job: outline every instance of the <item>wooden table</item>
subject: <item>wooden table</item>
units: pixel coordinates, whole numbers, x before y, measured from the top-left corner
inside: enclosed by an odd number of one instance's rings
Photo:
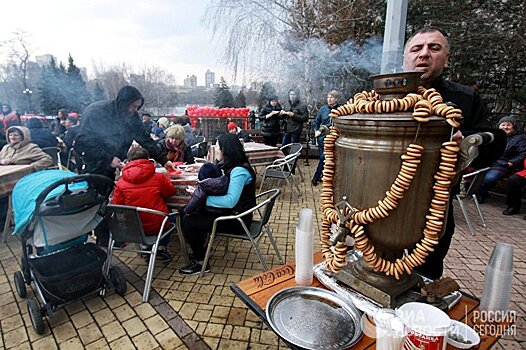
[[[236,283],[231,285],[231,290],[262,320],[271,328],[266,317],[265,310],[268,300],[277,292],[287,288],[297,286],[294,279],[295,269],[295,264],[288,263]],[[458,320],[473,326],[472,320],[474,311],[478,308],[479,302],[474,298],[463,294],[461,299],[448,313],[451,319]],[[375,339],[363,335],[360,341],[350,349],[376,349],[375,343]],[[489,349],[494,345],[498,338],[490,336],[481,336],[481,340],[478,349]],[[326,289],[314,276],[312,286]],[[321,253],[315,253],[315,264],[322,261]],[[448,344],[446,349],[451,350],[456,349]],[[297,348],[292,345],[288,344],[292,348]]]
[[[244,144],[244,149],[247,156],[252,167],[256,167],[269,165],[273,163],[275,159],[284,157],[283,153],[280,149],[276,147],[270,146],[260,143],[248,142]],[[209,148],[207,156],[207,160],[211,162],[215,157],[215,145]]]
[[[8,197],[8,208],[6,218],[4,225],[3,236],[3,241],[5,242],[9,233],[10,225],[11,225],[12,213],[11,194],[14,187],[19,180],[26,175],[34,171],[33,165],[0,165],[0,197]]]

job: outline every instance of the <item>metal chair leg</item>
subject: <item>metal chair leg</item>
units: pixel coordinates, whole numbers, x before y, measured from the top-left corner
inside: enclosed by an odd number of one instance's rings
[[[181,248],[183,254],[183,258],[184,258],[186,263],[190,263],[189,255],[187,250],[186,241],[182,230],[181,221],[181,215],[176,215],[175,220],[176,228],[178,237],[180,242]]]
[[[276,242],[272,234],[271,228],[267,226],[269,225],[265,225],[265,229],[273,247],[280,263],[280,264],[284,264],[284,262],[282,258]]]
[[[152,247],[152,250],[150,256],[147,273],[146,279],[144,287],[142,302],[148,302],[150,290],[153,278],[153,273],[155,265],[155,262],[157,250],[157,246],[155,243]]]
[[[484,216],[481,209],[480,205],[475,194],[473,194],[472,197],[481,220],[482,224],[483,227],[486,228],[488,228],[487,227]]]
[[[464,216],[469,229],[472,235],[475,235],[473,226],[472,225],[470,220],[466,209],[461,197],[458,195],[456,196]]]

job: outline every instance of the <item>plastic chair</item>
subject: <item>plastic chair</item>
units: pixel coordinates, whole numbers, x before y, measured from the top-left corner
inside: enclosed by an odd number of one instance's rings
[[[483,182],[484,177],[486,173],[490,168],[488,167],[463,175],[462,177],[461,184],[467,185],[467,188],[456,196],[457,199],[469,229],[472,235],[475,235],[474,229],[465,206],[464,199],[471,197],[474,203],[480,217],[483,227],[486,228],[487,227],[486,222],[476,195],[476,194]]]
[[[42,148],[42,152],[43,151],[51,157],[53,161],[53,165],[48,168],[49,169],[62,169],[62,165],[60,157],[61,149],[58,147],[45,147],[47,148]]]
[[[259,191],[260,193],[265,183],[265,178],[272,178],[280,180],[285,180],[287,184],[291,189],[291,190],[297,199],[300,193],[299,187],[295,181],[293,172],[294,166],[300,153],[291,153],[283,158],[276,159],[271,165],[266,166],[262,175],[263,175]],[[294,192],[294,186],[296,187],[297,193]]]
[[[111,266],[111,262],[113,250],[133,251],[150,255],[142,301],[147,302],[149,298],[149,294],[151,286],[156,259],[157,249],[159,245],[159,241],[166,236],[176,230],[176,225],[170,223],[170,216],[176,213],[172,213],[168,214],[163,212],[145,208],[121,205],[115,205],[111,204],[106,207],[105,218],[108,222],[110,233],[108,249],[107,253],[108,257],[105,267],[107,270]],[[164,219],[157,235],[146,235],[143,229],[140,213],[147,213],[162,216]],[[152,247],[149,249],[131,249],[127,247],[115,247],[115,241],[130,243],[135,243],[139,245]],[[182,247],[185,243],[181,232],[177,230]],[[169,226],[167,230],[164,229]]]
[[[236,239],[247,240],[251,242],[262,265],[264,270],[267,271],[268,267],[261,254],[259,247],[259,242],[264,236],[265,231],[274,249],[280,264],[284,263],[270,228],[268,224],[276,199],[281,192],[279,189],[273,189],[255,196],[260,203],[254,207],[238,215],[223,216],[215,219],[213,225],[206,252],[200,276],[204,274],[210,257],[215,237],[220,236]],[[217,232],[217,227],[218,223],[226,220],[237,220],[243,228],[245,234],[237,234]],[[242,218],[252,213],[254,215],[251,225],[247,228]],[[256,211],[260,218],[256,218]]]

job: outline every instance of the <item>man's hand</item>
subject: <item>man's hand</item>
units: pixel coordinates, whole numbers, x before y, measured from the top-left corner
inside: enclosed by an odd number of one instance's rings
[[[164,165],[164,166],[167,171],[176,170],[176,166],[170,161],[167,161]]]
[[[513,163],[512,162],[508,162],[508,165],[510,168],[513,167]]]
[[[457,141],[459,143],[462,141],[463,137],[463,135],[461,131],[459,129],[454,135],[453,133],[452,139],[453,141]]]
[[[194,193],[196,188],[194,186],[190,186],[190,185],[186,188],[186,192],[190,194],[193,194]]]
[[[318,130],[316,130],[314,134],[316,138],[321,135],[321,132]]]
[[[110,165],[113,168],[122,168],[124,167],[124,163],[117,157],[114,157]]]

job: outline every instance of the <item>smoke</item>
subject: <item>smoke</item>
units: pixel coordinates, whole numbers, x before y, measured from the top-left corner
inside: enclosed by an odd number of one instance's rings
[[[315,104],[318,100],[325,101],[325,94],[331,90],[337,90],[343,93],[343,96],[347,99],[355,93],[364,89],[370,89],[372,83],[369,76],[380,72],[382,52],[382,38],[374,37],[359,45],[351,40],[346,41],[339,45],[329,45],[323,39],[313,38],[303,41],[288,38],[280,45],[285,53],[283,58],[285,62],[285,72],[281,73],[283,87],[285,91],[292,87],[301,88],[303,99]]]

